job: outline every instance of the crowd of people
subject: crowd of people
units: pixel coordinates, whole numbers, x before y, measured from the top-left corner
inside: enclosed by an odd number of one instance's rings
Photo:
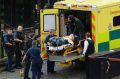
[[[6,70],[9,72],[14,72],[12,65],[14,56],[15,54],[15,68],[20,69],[22,68],[22,64],[24,61],[24,79],[30,79],[29,75],[29,71],[31,67],[32,77],[31,79],[40,79],[42,74],[43,74],[42,69],[43,60],[41,54],[42,53],[40,49],[41,44],[40,41],[40,36],[33,33],[29,33],[26,39],[25,38],[23,31],[23,28],[20,24],[14,33],[13,34],[12,30],[8,29],[6,34],[3,36],[4,48],[5,48],[8,59],[6,62]],[[90,38],[91,34],[90,33],[86,33],[85,36],[83,51],[82,53],[85,57],[86,64],[86,70],[87,76],[88,78],[89,73],[89,69],[87,69],[88,68],[89,61],[88,56],[95,52],[94,41]],[[70,26],[69,29],[71,34],[76,35],[80,38],[78,39],[81,40],[84,38],[83,29],[84,27],[79,19],[72,15],[71,14],[68,18],[68,20],[73,26]],[[49,60],[49,54],[53,53],[48,49],[47,45],[50,39],[51,38],[57,36],[54,34],[55,32],[54,28],[49,30],[49,35],[46,36],[44,42],[44,46],[48,55],[47,66],[47,73],[50,74],[56,73],[55,69],[54,71],[55,62]],[[71,30],[71,28],[74,26],[74,29]],[[79,44],[78,45],[79,47]]]
[[[29,75],[29,71],[31,67],[32,77],[31,79],[40,79],[40,78],[43,73],[44,72],[41,72],[43,60],[41,56],[40,43],[40,36],[38,35],[33,34],[35,33],[29,33],[27,37],[25,39],[25,36],[23,32],[23,27],[19,25],[15,32],[13,33],[14,32],[10,29],[8,29],[6,30],[6,34],[3,35],[3,42],[6,53],[8,58],[6,62],[6,71],[10,72],[14,72],[14,68],[21,69],[24,67],[24,79],[30,79]],[[48,74],[55,73],[54,68],[55,62],[49,61],[48,59],[47,64],[47,70]],[[47,36],[45,40],[45,46],[49,40],[50,37],[54,36],[54,30],[52,29],[48,32],[50,32],[50,35]],[[11,67],[13,66],[13,59],[15,56],[15,67]],[[50,51],[47,50],[47,46],[46,49],[48,55]]]
[[[24,61],[24,79],[31,79],[28,76],[30,67],[31,65],[31,69],[33,76],[32,74],[32,79],[36,79],[35,76],[36,78],[36,74],[38,74],[38,79],[40,78],[41,70],[42,66],[42,58],[40,56],[41,51],[40,50],[40,40],[39,35],[35,35],[32,33],[28,34],[27,38],[25,40],[25,37],[23,31],[23,27],[19,25],[16,31],[13,33],[11,29],[7,29],[6,34],[3,35],[3,42],[7,57],[8,58],[6,62],[6,71],[10,72],[14,72],[13,68],[14,70],[14,68],[21,69],[22,69],[23,65],[22,65]],[[13,59],[15,56],[15,67],[11,67],[13,66]],[[40,64],[36,65],[36,62]],[[22,60],[23,58],[23,62]],[[40,61],[41,63],[39,63]]]

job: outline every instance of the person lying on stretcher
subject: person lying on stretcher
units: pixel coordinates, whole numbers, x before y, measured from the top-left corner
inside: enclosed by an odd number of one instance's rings
[[[67,47],[74,46],[74,35],[71,34],[71,35],[63,37],[54,37],[50,38],[48,46],[49,50],[54,51],[60,51],[66,48]]]

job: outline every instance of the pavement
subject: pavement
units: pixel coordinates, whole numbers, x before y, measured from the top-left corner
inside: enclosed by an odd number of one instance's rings
[[[84,68],[82,68],[78,66],[64,66],[64,67],[57,63],[55,68],[57,72],[56,74],[49,74],[49,76],[46,72],[46,67],[47,69],[46,64],[46,62],[43,66],[42,72],[43,70],[44,76],[43,74],[41,79],[84,79],[85,75],[85,73]],[[4,71],[2,72],[0,72],[0,79],[23,79],[23,77],[20,77],[20,70],[16,69],[13,69],[16,71],[12,73]],[[112,78],[115,79],[120,79],[120,75],[119,77]],[[31,72],[29,75],[31,76]]]

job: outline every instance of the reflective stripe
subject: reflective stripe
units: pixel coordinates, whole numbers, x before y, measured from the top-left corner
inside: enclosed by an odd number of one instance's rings
[[[92,38],[95,42],[96,39],[95,34],[96,29],[95,26],[95,16],[96,15],[92,14]]]
[[[96,25],[92,24],[92,30],[96,31],[95,30],[95,26]]]
[[[120,29],[118,29],[116,30],[110,31],[110,49],[120,48]]]
[[[98,35],[98,41],[99,45],[98,46],[98,51],[101,52],[99,51],[104,51],[112,49],[120,48],[120,29],[116,30],[114,30],[106,32],[99,34]]]
[[[101,43],[109,41],[109,32],[103,32],[105,33],[98,34],[98,43]]]
[[[95,42],[96,39],[94,34],[92,34],[92,38]]]
[[[44,47],[42,49],[42,53],[46,53],[46,51]]]
[[[120,29],[116,30],[110,31],[110,40],[120,39]]]
[[[111,40],[110,43],[110,49],[120,48],[120,39],[115,39],[117,40]]]
[[[92,14],[92,18],[95,22],[95,16],[96,15]]]
[[[42,58],[47,59],[48,57],[44,46],[42,49]]]
[[[109,41],[107,42],[99,43],[98,46],[98,52],[100,52],[104,51],[109,50]]]
[[[42,51],[45,51],[45,47],[44,48],[43,46]]]

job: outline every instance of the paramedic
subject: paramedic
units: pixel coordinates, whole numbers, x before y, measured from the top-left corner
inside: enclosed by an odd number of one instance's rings
[[[47,46],[50,38],[56,36],[54,34],[55,30],[54,29],[50,29],[49,32],[50,33],[47,37],[46,35],[45,42],[45,44],[44,45],[46,49],[48,55],[52,53],[52,52],[48,50]],[[49,55],[48,57],[47,66],[47,72],[48,74],[52,73],[56,73],[54,70],[55,62],[54,61],[50,61],[49,59]]]
[[[76,17],[72,15],[69,15],[68,18],[69,26],[69,30],[71,30],[71,34],[78,35],[76,36],[81,37],[78,39],[82,39],[80,40],[84,39],[84,26],[82,22],[80,21],[82,20],[80,20]]]

